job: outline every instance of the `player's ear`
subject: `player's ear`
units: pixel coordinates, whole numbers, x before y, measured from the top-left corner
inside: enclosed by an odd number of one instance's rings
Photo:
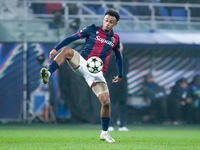
[[[103,23],[105,20],[105,16],[103,19]]]

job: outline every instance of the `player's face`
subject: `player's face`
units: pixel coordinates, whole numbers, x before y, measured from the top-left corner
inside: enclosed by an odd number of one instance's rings
[[[114,16],[106,15],[103,20],[103,30],[107,32],[110,32],[112,29],[117,23],[117,21],[115,17]]]

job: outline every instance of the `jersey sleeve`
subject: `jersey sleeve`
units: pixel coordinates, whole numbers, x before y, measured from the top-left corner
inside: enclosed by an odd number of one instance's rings
[[[115,53],[119,51],[120,51],[120,41],[118,37],[118,41],[116,45],[113,49],[113,50]]]
[[[118,77],[121,78],[122,78],[123,74],[123,60],[122,55],[120,51],[119,49],[119,51],[115,53],[116,62],[118,73]]]
[[[63,47],[67,45],[76,40],[80,39],[80,38],[76,32],[74,35],[67,37],[61,41],[55,46],[54,45],[54,49],[58,50],[57,51]]]
[[[91,30],[95,25],[94,24],[90,26],[88,26],[86,27],[77,32],[77,33],[81,39],[85,38],[86,37],[90,34]]]
[[[123,60],[122,55],[120,49],[120,42],[118,34],[116,39],[117,39],[116,43],[117,42],[116,46],[113,48],[113,50],[115,53],[116,62],[118,73],[118,77],[121,78],[122,78],[123,74]]]

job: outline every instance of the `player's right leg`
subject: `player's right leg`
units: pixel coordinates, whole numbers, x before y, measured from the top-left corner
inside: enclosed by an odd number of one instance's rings
[[[107,131],[109,126],[110,120],[110,113],[111,111],[110,106],[110,102],[109,93],[107,92],[106,92],[99,94],[99,96],[98,97],[102,105],[101,110],[101,117],[102,131],[100,135],[100,139],[103,140],[107,141],[109,143],[114,143],[115,141],[110,135]]]
[[[64,47],[62,51],[56,56],[49,66],[48,71],[46,68],[42,68],[40,71],[40,75],[42,79],[42,81],[45,85],[46,84],[49,82],[49,78],[52,73],[61,66],[62,66],[62,65],[67,59],[70,62],[73,58],[74,54],[74,50],[71,49],[67,47]],[[76,65],[80,63],[78,62],[73,64],[72,63],[72,67],[77,67]]]
[[[109,143],[114,143],[115,141],[109,134],[107,131],[109,126],[110,120],[110,100],[107,84],[103,82],[98,82],[94,84],[92,88],[93,91],[96,95],[100,101],[102,106],[101,107],[101,117],[102,131],[100,135],[100,139],[102,140],[106,140]]]

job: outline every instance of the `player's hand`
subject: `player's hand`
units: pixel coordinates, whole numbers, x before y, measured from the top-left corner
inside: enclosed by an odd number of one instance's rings
[[[123,79],[121,78],[120,78],[117,76],[116,75],[112,81],[112,83],[117,83],[121,81]]]
[[[58,50],[54,49],[49,53],[49,57],[50,61],[52,61],[54,56],[56,55],[57,51]]]

